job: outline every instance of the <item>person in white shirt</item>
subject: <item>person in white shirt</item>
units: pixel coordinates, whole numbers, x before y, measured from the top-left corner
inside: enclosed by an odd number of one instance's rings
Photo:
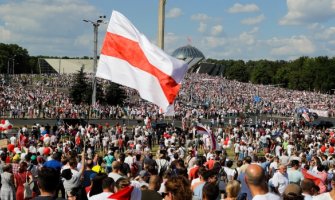
[[[118,161],[114,161],[112,164],[112,173],[111,171],[108,175],[108,177],[112,178],[115,182],[120,178],[123,177],[120,174],[121,163]]]
[[[285,189],[285,188],[289,183],[289,181],[287,171],[287,167],[284,165],[280,165],[278,171],[279,172],[276,172],[271,180],[272,180],[271,182],[273,186],[278,193],[282,195]]]
[[[102,182],[102,186],[103,192],[99,194],[94,195],[88,198],[90,200],[97,200],[108,199],[108,197],[112,194],[113,194],[115,182],[114,182],[113,178],[109,177],[106,177]]]
[[[14,145],[16,145],[17,141],[16,137],[13,135],[14,136],[10,137],[10,143]]]
[[[267,199],[276,200],[280,200],[280,197],[277,195],[268,191],[268,187],[266,183],[266,179],[265,172],[262,168],[262,167],[256,164],[250,164],[247,168],[245,173],[245,179],[249,189],[253,197],[252,199],[255,200],[262,200]]]
[[[132,166],[132,165],[134,161],[134,159],[133,154],[131,150],[130,150],[128,151],[127,152],[127,157],[126,157],[124,162],[126,163],[130,166]]]

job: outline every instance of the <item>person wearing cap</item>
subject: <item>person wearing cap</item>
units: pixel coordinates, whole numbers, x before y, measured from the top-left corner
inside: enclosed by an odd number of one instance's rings
[[[283,200],[304,200],[304,196],[302,194],[302,190],[300,186],[296,184],[292,183],[290,184],[288,184],[285,189],[283,193]]]
[[[328,192],[326,192],[313,197],[313,200],[315,199],[316,200],[335,200],[335,175],[333,172],[332,176],[331,181],[330,185],[331,183],[331,187],[332,189]]]
[[[248,187],[252,195],[252,198],[248,198],[248,199],[257,200],[262,200],[266,199],[270,200],[280,200],[279,196],[273,193],[269,192],[266,180],[265,172],[262,167],[257,164],[250,164],[247,168],[245,172],[245,180]]]

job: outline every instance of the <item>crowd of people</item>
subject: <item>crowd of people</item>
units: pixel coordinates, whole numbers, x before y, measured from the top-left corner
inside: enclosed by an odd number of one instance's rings
[[[335,138],[334,129],[316,129],[305,124],[303,120],[263,120],[259,127],[247,127],[242,124],[219,126],[209,124],[203,125],[199,119],[195,119],[194,123],[181,131],[172,126],[153,128],[147,118],[143,123],[130,128],[122,124],[86,125],[76,125],[57,123],[53,126],[38,124],[21,127],[17,135],[8,138],[9,143],[7,148],[1,148],[0,157],[1,186],[0,193],[1,199],[71,199],[172,199],[176,200],[199,199],[207,200],[226,199],[250,200],[255,199],[317,199],[335,199],[335,156],[334,152]]]
[[[333,95],[307,91],[296,91],[285,89],[271,85],[259,85],[248,83],[243,83],[232,80],[228,80],[222,77],[215,77],[204,74],[187,74],[183,81],[181,89],[175,103],[175,116],[180,119],[191,115],[204,118],[222,118],[226,116],[235,115],[242,113],[256,113],[290,117],[295,116],[297,107],[303,107],[324,112],[326,116],[334,117],[334,100]],[[8,118],[54,118],[59,115],[62,118],[87,118],[90,109],[91,118],[136,118],[147,116],[154,118],[161,114],[158,107],[140,99],[135,90],[127,88],[123,88],[128,97],[124,105],[120,106],[109,106],[96,104],[90,107],[89,105],[76,105],[72,103],[67,92],[64,92],[64,88],[68,89],[75,82],[75,76],[70,74],[26,75],[12,75],[9,80],[5,75],[0,75],[1,84],[0,89],[0,116]],[[107,85],[109,81],[98,79],[102,85]],[[255,96],[259,97],[259,101],[255,101]],[[87,74],[89,79],[91,74]]]
[[[90,117],[97,118],[146,118],[137,125],[130,127],[124,124],[67,124],[60,120],[55,124],[36,124],[20,127],[18,133],[8,138],[8,145],[0,149],[0,167],[1,179],[0,198],[5,200],[42,199],[100,199],[127,199],[138,200],[142,199],[205,200],[225,199],[230,200],[294,199],[335,200],[335,134],[333,129],[318,129],[309,125],[303,118],[262,118],[257,126],[248,126],[250,122],[237,118],[235,122],[221,123],[221,119],[226,116],[258,112],[270,115],[293,117],[297,105],[318,110],[325,110],[332,116],[334,105],[334,98],[330,95],[304,91],[292,91],[272,86],[256,85],[227,80],[221,77],[212,77],[201,74],[190,74],[186,76],[175,106],[176,115],[182,118],[182,130],[172,124],[160,127],[153,127],[152,122],[160,117],[159,108],[153,105],[135,98],[128,99],[124,106],[116,106],[94,105],[91,109],[95,110]],[[78,118],[87,116],[90,105],[75,105],[61,88],[71,85],[73,75],[50,75],[41,77],[36,75],[14,75],[9,86],[3,76],[0,97],[0,115],[6,118]],[[136,91],[125,88],[128,95],[136,96]],[[208,124],[203,123],[203,118],[212,119]],[[261,97],[261,101],[255,101],[255,96]]]

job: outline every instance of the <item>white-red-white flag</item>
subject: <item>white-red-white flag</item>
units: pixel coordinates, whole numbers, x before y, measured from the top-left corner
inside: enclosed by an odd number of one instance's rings
[[[151,102],[159,106],[165,114],[172,106],[181,86],[181,82],[187,71],[187,65],[185,62],[172,57],[167,54],[161,49],[153,44],[142,34],[135,27],[127,18],[117,11],[113,11],[109,22],[98,65],[96,76],[102,78],[110,80],[113,82],[133,88],[137,90],[142,98]]]
[[[197,132],[197,134],[201,134],[208,135],[210,140],[212,150],[216,150],[216,141],[214,133],[209,129],[208,129],[204,126],[202,124],[198,123],[195,127],[195,128]]]

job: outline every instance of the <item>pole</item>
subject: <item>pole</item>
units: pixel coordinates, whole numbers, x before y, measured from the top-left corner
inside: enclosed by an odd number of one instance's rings
[[[8,63],[7,68],[7,75],[9,75],[9,69],[10,63],[10,59],[8,59],[8,61],[7,65]]]
[[[12,69],[13,69],[12,73],[14,76],[15,63],[15,58],[13,58]]]
[[[165,14],[165,8],[166,0],[159,0],[158,23],[158,46],[162,49],[164,49],[164,30]]]
[[[97,51],[98,35],[98,28],[99,24],[97,23],[95,23],[93,24],[94,28],[94,63],[93,67],[92,84],[92,105],[95,105],[96,101],[96,77],[97,61]]]

